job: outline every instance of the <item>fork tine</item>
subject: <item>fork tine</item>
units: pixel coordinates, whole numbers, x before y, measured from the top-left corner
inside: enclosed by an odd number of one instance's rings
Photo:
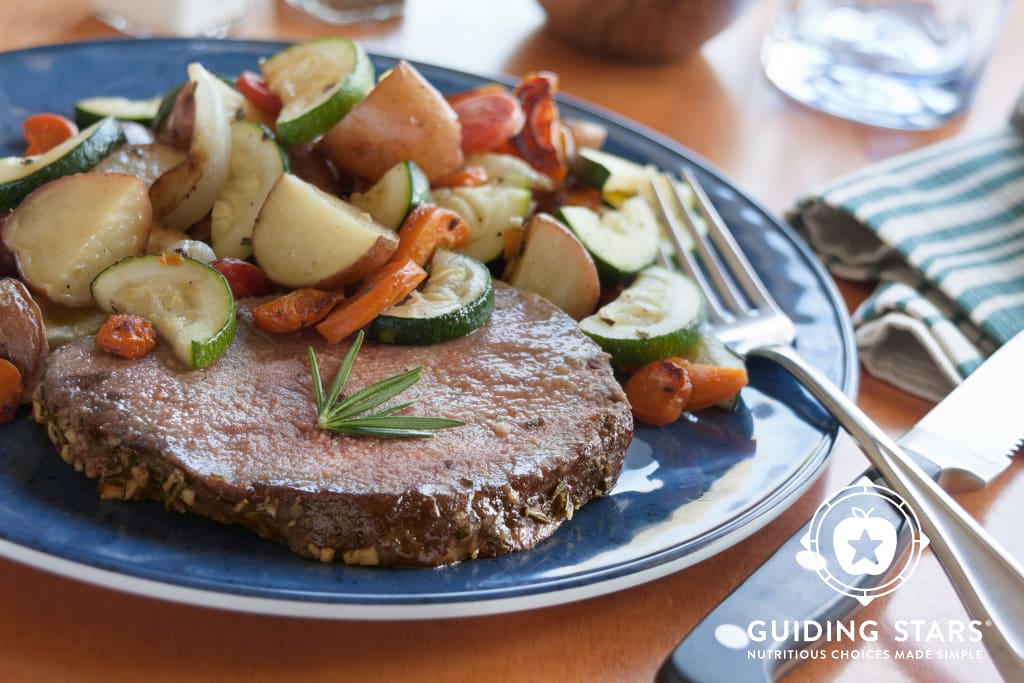
[[[659,178],[670,187],[677,203],[679,199],[671,180],[667,176],[659,175],[651,178],[650,183],[654,206],[657,210],[672,244],[680,266],[696,283],[705,295],[708,315],[713,322],[730,322],[734,316],[724,308],[715,290],[708,281],[690,250],[684,245],[682,237],[683,231],[675,216],[675,212],[671,211],[659,185]],[[676,268],[670,257],[659,248],[659,261],[663,266],[672,269]]]
[[[718,212],[708,197],[703,187],[689,169],[684,169],[681,175],[694,194],[698,210],[708,225],[708,234],[729,266],[733,276],[755,308],[768,308],[778,311],[778,307],[739,246]]]
[[[733,278],[737,273],[731,273],[716,252],[709,245],[706,237],[700,231],[692,209],[687,201],[680,195],[678,187],[666,177],[673,196],[684,220],[684,226],[705,268],[716,286],[718,294],[724,304],[734,315],[742,317],[750,312],[750,308],[737,287]],[[707,196],[703,195],[703,202],[694,185],[696,181],[692,175],[687,178],[684,174],[683,179],[690,186],[702,214],[709,223],[709,234],[714,234],[710,224]],[[721,220],[716,211],[714,217],[720,224]],[[676,250],[681,250],[681,243]],[[712,205],[711,211],[715,211]]]

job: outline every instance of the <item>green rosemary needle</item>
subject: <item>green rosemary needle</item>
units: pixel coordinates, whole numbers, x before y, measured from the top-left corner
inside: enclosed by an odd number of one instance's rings
[[[318,363],[313,348],[308,346],[309,363],[313,381],[314,398],[317,411],[317,424],[322,428],[351,435],[399,438],[433,438],[432,430],[461,426],[466,423],[455,419],[417,416],[398,416],[393,413],[416,403],[415,399],[381,407],[399,394],[415,384],[421,379],[423,370],[421,366],[376,382],[345,397],[341,395],[364,337],[361,330],[341,364],[325,395]]]

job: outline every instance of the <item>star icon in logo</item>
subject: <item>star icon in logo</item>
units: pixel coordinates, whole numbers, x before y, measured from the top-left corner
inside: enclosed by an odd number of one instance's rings
[[[875,540],[870,537],[867,529],[864,529],[859,539],[847,541],[855,552],[852,562],[855,563],[861,559],[867,560],[878,565],[876,550],[883,542],[882,540]]]
[[[890,593],[905,582],[916,565],[928,543],[912,508],[893,491],[866,481],[842,490],[820,505],[812,519],[809,530],[800,542],[803,549],[795,558],[799,566],[815,573],[832,589],[866,605],[877,597]],[[910,550],[900,562],[899,571],[890,581],[872,583],[862,577],[879,577],[892,569],[900,543],[900,534],[907,532]]]

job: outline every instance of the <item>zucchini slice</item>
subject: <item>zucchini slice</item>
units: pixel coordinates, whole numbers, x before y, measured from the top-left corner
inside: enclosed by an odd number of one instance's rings
[[[504,253],[505,233],[509,228],[521,227],[531,207],[532,197],[530,190],[518,187],[495,185],[482,185],[475,187],[442,188],[433,191],[432,196],[434,203],[454,211],[465,220],[470,230],[470,241],[465,246],[458,248],[460,252],[485,263],[493,261]]]
[[[572,171],[581,182],[601,190],[604,200],[614,206],[618,206],[627,198],[634,196],[644,190],[652,177],[658,173],[654,166],[645,166],[602,150],[590,148],[579,148],[572,164]]]
[[[602,281],[606,283],[617,283],[629,278],[654,262],[657,257],[661,228],[658,220],[642,194],[628,199],[617,209],[608,208],[599,213],[583,206],[565,206],[560,209],[559,216],[580,240],[593,257]]]
[[[228,176],[213,206],[211,216],[211,245],[217,256],[245,259],[252,255],[251,240],[254,225],[260,209],[271,189],[281,175],[289,170],[287,156],[270,131],[260,124],[247,121],[235,121],[230,125],[231,147]]]
[[[349,200],[351,204],[366,211],[380,223],[394,230],[398,229],[408,214],[417,206],[430,200],[431,196],[428,178],[413,161],[402,161],[392,167],[366,193],[353,193]]]
[[[620,296],[580,322],[580,329],[596,341],[612,358],[612,362],[619,368],[632,368],[657,360],[675,356],[684,356],[701,339],[703,326],[706,319],[706,305],[703,295],[696,284],[685,275],[657,266],[651,266],[640,273],[637,278]]]
[[[261,68],[270,90],[281,98],[284,104],[276,123],[277,134],[283,146],[295,146],[312,141],[332,127],[368,94],[374,83],[374,68],[367,54],[360,45],[346,38],[333,36],[308,41],[286,48],[263,62]]]
[[[124,141],[124,134],[119,124],[113,118],[104,118],[44,154],[27,157],[9,157],[0,159],[0,213],[12,209],[36,188],[59,177],[88,171],[92,168]]]
[[[131,256],[116,262],[97,275],[90,288],[99,307],[107,313],[126,313],[140,315],[151,321],[162,338],[169,342],[178,358],[196,370],[208,366],[224,353],[234,337],[236,316],[234,300],[227,282],[223,276],[211,267],[196,260],[176,254]]]
[[[526,188],[537,191],[553,191],[555,187],[553,180],[548,176],[536,170],[525,161],[515,155],[496,153],[479,153],[466,156],[462,168],[476,166],[483,168],[487,172],[488,182],[503,185]]]
[[[486,266],[476,259],[445,249],[438,249],[430,263],[430,275],[423,288],[414,292],[404,302],[390,308],[377,317],[370,328],[370,337],[382,342],[407,345],[426,345],[450,340],[470,334],[485,324],[493,311],[494,297],[490,273]]]
[[[139,100],[122,97],[92,97],[81,100],[75,104],[74,109],[76,123],[81,127],[89,126],[103,118],[110,117],[123,121],[131,121],[147,126],[152,126],[164,97],[158,96],[151,98]]]

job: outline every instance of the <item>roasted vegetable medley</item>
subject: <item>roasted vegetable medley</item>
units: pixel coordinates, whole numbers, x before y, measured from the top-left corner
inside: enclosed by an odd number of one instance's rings
[[[433,345],[471,334],[487,322],[494,307],[493,277],[545,297],[574,319],[612,358],[637,418],[652,425],[669,424],[687,410],[733,405],[747,379],[743,362],[707,332],[702,294],[687,276],[657,264],[664,231],[649,202],[652,182],[664,182],[658,170],[602,150],[606,131],[597,123],[562,119],[555,97],[559,78],[550,72],[529,73],[512,89],[498,83],[443,95],[406,61],[380,75],[359,43],[331,36],[290,46],[240,74],[224,76],[193,62],[178,82],[150,98],[94,97],[79,101],[72,112],[40,112],[24,120],[25,156],[0,159],[0,291],[0,420],[29,398],[48,349],[77,337],[93,334],[101,351],[135,359],[159,344],[168,344],[182,363],[201,370],[228,352],[234,334],[237,299],[263,297],[252,313],[256,326],[272,335],[313,327],[330,344],[362,331],[379,344]]]

